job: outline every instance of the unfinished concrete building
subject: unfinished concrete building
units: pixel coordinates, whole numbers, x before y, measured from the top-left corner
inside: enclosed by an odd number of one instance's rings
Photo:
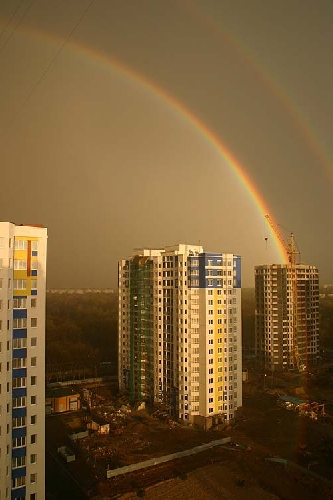
[[[296,369],[301,371],[306,369],[311,364],[316,363],[319,353],[319,282],[317,267],[300,264],[290,263],[288,264],[261,265],[255,267],[255,298],[256,302],[255,319],[255,345],[256,357],[264,369],[271,370]]]

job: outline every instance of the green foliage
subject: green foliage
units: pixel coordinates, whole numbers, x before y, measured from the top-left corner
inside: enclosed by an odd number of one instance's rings
[[[253,288],[246,288],[242,290],[242,340],[243,348],[248,351],[252,350],[254,348],[255,340],[255,292]]]
[[[46,365],[60,365],[71,364],[77,367],[95,368],[102,361],[112,362],[116,367],[117,359],[117,339],[118,299],[117,294],[98,293],[80,294],[49,294],[47,296],[46,321]]]
[[[320,299],[320,348],[326,350],[333,351],[333,299],[331,298]]]

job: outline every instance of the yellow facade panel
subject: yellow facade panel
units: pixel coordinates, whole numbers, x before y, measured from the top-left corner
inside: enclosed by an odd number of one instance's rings
[[[27,250],[14,250],[14,260],[26,260],[27,258]]]
[[[27,270],[14,270],[13,273],[13,278],[16,279],[27,279]]]

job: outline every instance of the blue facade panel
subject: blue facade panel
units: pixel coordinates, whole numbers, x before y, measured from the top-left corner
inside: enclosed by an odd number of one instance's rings
[[[12,353],[13,358],[26,358],[27,356],[27,349],[25,348],[21,348],[23,349],[13,349],[13,355]]]
[[[16,408],[12,409],[12,418],[21,417],[25,417],[27,414],[27,409],[23,407],[24,408]]]
[[[11,491],[11,500],[21,499],[22,498],[26,498],[26,487],[24,486],[25,487],[18,488],[14,490]]]
[[[27,329],[25,328],[20,328],[18,329],[14,329],[13,332],[13,338],[27,338]]]
[[[27,389],[25,388],[16,388],[12,390],[12,396],[13,398],[26,396],[27,394]]]
[[[22,447],[20,448],[14,448],[12,451],[12,458],[18,458],[24,456],[26,456],[27,450],[26,452],[27,448],[26,447]]]
[[[38,255],[38,251],[32,251],[32,255],[33,257],[37,257]]]
[[[31,295],[37,295],[37,290],[31,290]]]
[[[37,270],[31,270],[31,276],[35,276],[36,278],[37,274]]]
[[[13,319],[27,318],[27,309],[13,309]]]
[[[19,467],[21,468],[12,469],[12,479],[14,479],[20,477],[26,476],[26,467]]]
[[[24,437],[27,435],[27,428],[25,427],[21,427],[23,428],[12,429],[12,437],[13,439],[17,438]]]
[[[25,368],[22,368],[18,369],[14,369],[12,370],[12,374],[13,378],[17,378],[26,377],[27,375],[27,369]]]

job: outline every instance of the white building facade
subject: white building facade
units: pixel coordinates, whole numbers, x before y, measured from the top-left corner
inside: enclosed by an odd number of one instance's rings
[[[0,499],[15,499],[40,500],[45,498],[45,314],[47,229],[38,226],[24,225],[19,226],[6,222],[0,222],[0,430]]]
[[[255,289],[256,301],[255,324],[255,347],[257,360],[261,363],[262,367],[271,370],[297,369],[301,371],[306,369],[310,365],[316,363],[319,355],[319,279],[317,267],[300,264],[293,264],[275,265],[263,265],[255,267]]]
[[[158,250],[143,249],[135,251],[132,258],[119,261],[119,389],[129,391],[131,402],[146,401],[165,404],[176,419],[193,422],[199,417],[218,417],[223,421],[233,420],[236,410],[242,405],[241,296],[241,260],[239,256],[225,253],[206,253],[201,246],[189,245],[177,245]]]

